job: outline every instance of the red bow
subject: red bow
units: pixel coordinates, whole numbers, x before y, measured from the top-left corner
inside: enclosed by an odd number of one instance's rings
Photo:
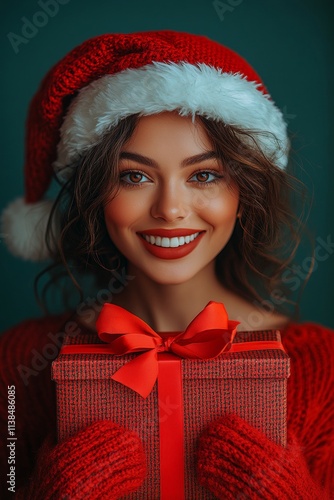
[[[126,364],[113,375],[112,379],[124,384],[140,394],[144,398],[149,395],[156,381],[158,374],[158,352],[170,351],[180,357],[204,360],[214,358],[230,349],[239,322],[229,320],[223,303],[209,302],[207,306],[199,313],[183,332],[172,335],[158,334],[140,318],[120,307],[112,304],[104,304],[96,324],[97,329],[100,339],[110,344],[107,352],[118,355],[146,351]]]

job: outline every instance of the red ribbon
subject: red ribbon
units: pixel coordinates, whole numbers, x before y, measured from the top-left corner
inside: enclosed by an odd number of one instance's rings
[[[170,351],[182,358],[201,359],[211,359],[231,349],[232,342],[236,332],[236,328],[239,322],[229,320],[225,308],[222,303],[209,302],[207,306],[200,312],[188,326],[184,332],[171,334],[158,334],[146,323],[137,316],[118,306],[111,304],[104,304],[96,323],[97,332],[101,340],[106,341],[108,345],[103,344],[83,345],[64,345],[60,353],[65,354],[70,353],[74,354],[97,353],[112,354],[121,356],[125,354],[140,352],[145,352],[129,362],[121,368],[113,375],[112,379],[119,382],[137,392],[145,398],[150,394],[158,376],[158,360],[157,356],[158,352]]]
[[[180,358],[204,359],[212,359],[223,353],[268,349],[284,349],[281,343],[276,341],[262,341],[233,343],[238,322],[229,320],[225,308],[221,303],[209,302],[207,306],[197,315],[184,332],[171,334],[165,333],[158,334],[140,318],[120,307],[112,304],[104,304],[96,324],[99,337],[108,344],[74,345],[66,345],[62,347],[61,354],[75,354],[98,353],[120,355],[138,352],[144,352],[123,366],[113,374],[112,379],[119,382],[137,392],[144,398],[149,396],[158,377],[160,452],[160,480],[161,500],[184,500],[184,457],[182,380]],[[167,399],[172,409],[166,418],[163,406]]]
[[[184,500],[184,425],[183,400],[182,373],[180,359],[173,354],[165,353],[159,353],[158,399],[159,419],[159,441],[160,463],[160,500]]]
[[[158,334],[146,323],[138,317],[118,306],[108,304],[104,305],[96,323],[98,334],[101,340],[109,343],[112,353],[118,355],[146,351],[126,364],[115,373],[112,378],[136,391],[144,398],[148,396],[152,390],[158,376],[158,352],[169,351],[182,358],[201,359],[208,359],[216,357],[223,352],[230,349],[239,322],[229,321],[224,305],[211,301],[194,319],[188,326],[185,331],[175,335]]]
[[[169,351],[181,358],[201,359],[202,360],[215,358],[223,353],[268,349],[284,349],[281,343],[276,341],[261,341],[233,343],[239,321],[229,320],[223,304],[211,301],[194,319],[188,326],[184,332],[170,334],[164,333],[158,334],[146,323],[137,316],[118,306],[111,304],[104,304],[96,324],[99,337],[108,344],[72,345],[64,345],[61,350],[61,354],[88,354],[92,353],[121,355],[138,352],[145,352],[124,365],[111,378],[119,382],[137,392],[145,398],[150,394],[158,376],[158,359],[156,355],[160,352]]]

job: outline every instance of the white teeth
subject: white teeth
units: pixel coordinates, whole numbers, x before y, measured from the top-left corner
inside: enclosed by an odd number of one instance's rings
[[[183,245],[188,244],[196,238],[201,233],[197,232],[193,234],[185,236],[177,237],[170,238],[157,236],[155,237],[151,235],[143,235],[146,241],[153,245],[154,245],[166,248],[176,248]]]
[[[179,239],[178,237],[174,237],[170,239],[170,247],[171,247],[175,248],[179,246]]]
[[[169,248],[170,246],[170,239],[165,237],[163,237],[161,242],[161,246],[165,248]]]

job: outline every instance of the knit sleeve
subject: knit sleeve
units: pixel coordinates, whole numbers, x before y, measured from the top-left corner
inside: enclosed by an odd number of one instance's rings
[[[55,404],[55,393],[51,378],[51,363],[58,353],[59,343],[62,336],[62,328],[68,315],[64,315],[25,321],[5,332],[0,339],[0,374],[2,382],[0,393],[0,423],[1,439],[3,443],[0,454],[1,462],[1,469],[8,474],[12,471],[12,477],[15,477],[15,491],[24,483],[31,472],[34,464],[37,451],[48,434],[54,433],[56,409]],[[9,484],[1,480],[2,493],[1,498],[13,497],[13,492],[8,490]],[[11,413],[9,420],[8,403],[10,403]],[[12,448],[7,447],[8,442],[12,442]]]
[[[291,360],[291,374],[288,385],[288,446],[284,448],[272,442],[256,429],[236,415],[227,415],[221,419],[212,423],[200,438],[198,452],[198,477],[200,482],[219,498],[233,499],[238,498],[265,499],[270,498],[282,500],[321,500],[332,498],[334,491],[334,408],[333,391],[334,373],[332,361],[334,354],[334,332],[315,325],[291,325],[283,336],[283,342]]]
[[[143,481],[146,473],[145,455],[143,445],[137,433],[126,429],[109,421],[98,421],[83,429],[73,436],[56,445],[48,439],[43,445],[38,457],[35,469],[27,485],[21,488],[16,495],[16,500],[32,500],[41,499],[45,500],[64,499],[79,500],[86,498],[93,500],[116,500],[137,490]]]
[[[334,494],[334,362],[334,331],[315,324],[309,323],[290,327],[283,337],[283,343],[291,359],[291,375],[288,381],[288,427],[291,433],[296,436],[298,442],[304,451],[304,455],[311,474],[318,483]]]
[[[146,474],[145,456],[142,444],[137,434],[109,421],[98,421],[61,443],[56,445],[56,420],[55,392],[51,376],[51,363],[56,357],[67,326],[76,326],[65,316],[26,321],[6,332],[0,340],[1,376],[4,382],[1,392],[1,438],[4,442],[1,448],[1,470],[10,475],[10,467],[14,468],[13,483],[8,475],[9,483],[1,482],[3,489],[1,499],[12,498],[26,500],[64,498],[78,499],[83,498],[112,500],[136,490],[142,482]],[[8,401],[16,419],[11,419],[8,427]],[[6,446],[12,442],[12,451]],[[13,460],[8,463],[9,456]]]

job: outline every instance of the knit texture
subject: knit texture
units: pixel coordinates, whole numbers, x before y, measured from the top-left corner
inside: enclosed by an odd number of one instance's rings
[[[288,355],[280,349],[265,351],[250,351],[228,354],[204,361],[181,359],[183,416],[180,424],[184,431],[184,493],[187,500],[212,500],[212,494],[199,485],[196,474],[196,445],[199,434],[213,420],[230,413],[236,413],[254,427],[263,431],[268,438],[281,445],[286,445],[286,383],[289,371]],[[128,364],[137,354],[108,357],[104,354],[67,354],[59,356],[52,368],[52,375],[57,384],[58,432],[60,440],[68,438],[96,420],[109,420],[137,432],[143,442],[147,458],[148,477],[132,498],[143,500],[157,500],[161,491],[160,464],[165,461],[160,452],[160,445],[165,448],[167,438],[160,440],[161,429],[160,422],[172,427],[173,434],[178,435],[177,402],[165,390],[159,374],[159,382],[145,399],[121,383],[112,380],[112,376],[123,366]],[[275,331],[238,332],[233,341],[235,345],[243,341],[252,342],[258,340],[274,341],[281,337]],[[65,345],[79,345],[96,344],[99,340],[95,334],[86,335],[82,334],[65,338]],[[170,366],[168,378],[176,386],[179,378]],[[164,362],[160,359],[159,371]],[[159,406],[162,417],[158,414]],[[172,442],[167,449],[172,449]],[[256,405],[253,401],[256,394]]]
[[[291,358],[291,375],[288,382],[288,421],[289,447],[285,451],[241,420],[231,416],[224,419],[218,425],[213,423],[200,441],[199,456],[199,478],[219,498],[297,498],[302,499],[334,497],[334,401],[333,397],[334,367],[332,361],[334,354],[334,332],[323,327],[308,323],[300,325],[292,324],[282,334],[284,345]],[[16,385],[16,490],[23,486],[23,492],[42,492],[42,498],[47,498],[45,491],[59,491],[60,471],[73,469],[75,476],[79,469],[82,474],[81,481],[86,482],[84,487],[90,493],[81,497],[92,497],[98,476],[90,476],[73,457],[73,446],[67,442],[50,448],[46,446],[42,461],[45,468],[36,459],[38,451],[49,434],[55,435],[55,418],[56,414],[54,386],[51,380],[50,366],[57,353],[57,339],[62,338],[62,328],[69,316],[65,316],[26,321],[8,331],[0,340],[0,373],[4,384],[1,390],[0,408],[1,422],[1,438],[7,440],[7,386]],[[80,456],[92,453],[92,447],[89,441],[76,435],[72,439],[81,444]],[[133,435],[118,434],[112,423],[108,432],[121,436],[137,449],[140,458],[140,446]],[[93,452],[97,467],[104,468],[106,461],[116,462],[102,454]],[[8,471],[6,441],[1,450],[1,471]],[[6,482],[2,481],[2,498],[13,498],[12,493],[8,492]],[[140,476],[139,472],[134,475],[129,473],[128,481],[132,488]],[[119,469],[118,464],[111,477],[118,477],[113,487],[117,487]],[[121,444],[122,453],[125,461],[128,455]],[[234,440],[226,438],[227,432],[233,433]],[[96,432],[87,427],[82,433]],[[223,478],[224,473],[229,479],[229,485]],[[245,477],[247,484],[248,490],[244,490]],[[238,477],[244,478],[242,486]],[[224,453],[226,441],[228,453]],[[61,459],[68,461],[66,467]],[[214,472],[208,473],[210,466]],[[211,477],[220,475],[217,479]],[[284,488],[280,486],[284,481]]]
[[[312,500],[334,498],[334,372],[332,360],[334,353],[334,332],[313,324],[291,325],[283,335],[283,343],[291,358],[291,375],[288,381],[288,445],[286,449],[274,444],[258,431],[239,418],[231,415],[211,424],[199,441],[198,458],[198,476],[201,484],[206,486],[219,498],[275,499],[284,500],[298,499]]]
[[[138,436],[134,433],[108,421],[99,421],[79,432],[73,437],[56,446],[48,440],[42,449],[37,462],[37,468],[29,488],[22,489],[16,497],[25,500],[32,500],[39,499],[47,500],[55,498],[84,499],[98,500],[105,499],[114,500],[128,493],[136,490],[144,479],[146,470],[144,450]]]
[[[199,440],[198,461],[198,478],[201,484],[209,489],[219,498],[230,499],[241,498],[258,499],[315,500],[324,500],[326,496],[310,477],[300,447],[294,440],[289,441],[287,448],[275,445],[262,434],[236,415],[229,415],[211,424]]]
[[[115,74],[130,68],[135,69],[155,62],[176,62],[185,61],[191,64],[204,63],[231,73],[239,73],[245,76],[248,81],[258,83],[259,92],[267,93],[259,76],[247,62],[233,51],[206,37],[171,31],[154,31],[128,34],[106,34],[86,41],[74,49],[53,67],[44,78],[38,91],[31,102],[27,123],[26,156],[25,169],[26,203],[34,203],[42,199],[52,178],[52,164],[57,158],[57,147],[60,137],[60,129],[67,106],[74,95],[87,85],[105,75]]]
[[[25,158],[24,172],[25,182],[24,198],[17,199],[6,207],[0,220],[5,243],[13,254],[27,260],[39,261],[50,257],[50,250],[45,243],[45,228],[51,212],[51,204],[44,199],[55,170],[63,182],[73,175],[78,164],[86,153],[99,143],[108,131],[126,117],[137,114],[150,115],[166,111],[177,111],[180,115],[194,118],[199,115],[247,130],[256,130],[256,142],[262,153],[280,168],[285,168],[288,160],[289,142],[286,123],[283,115],[268,94],[260,77],[244,59],[232,50],[204,36],[166,30],[121,34],[106,34],[89,39],[71,51],[49,70],[30,104],[26,125]],[[56,242],[59,231],[58,223],[54,217],[54,234]]]

